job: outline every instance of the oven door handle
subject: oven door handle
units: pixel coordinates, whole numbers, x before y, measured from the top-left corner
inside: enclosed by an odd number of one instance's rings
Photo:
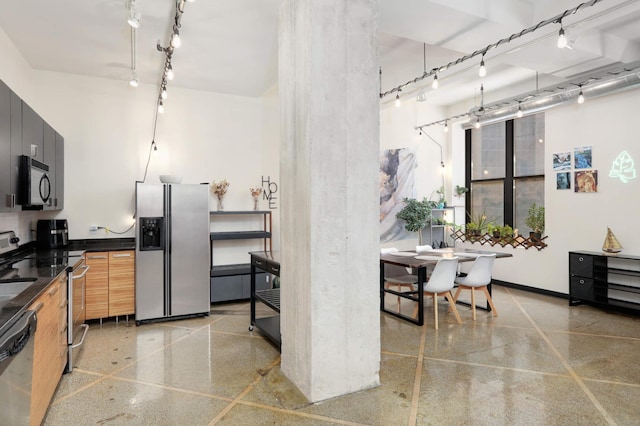
[[[90,266],[88,265],[84,265],[80,268],[84,268],[84,270],[82,273],[82,274],[75,276],[77,275],[72,275],[72,278],[75,279],[79,279],[84,277],[90,268]]]
[[[76,344],[74,344],[70,347],[73,349],[74,349],[82,345],[83,343],[89,328],[89,325],[85,324],[81,324],[80,327],[82,327],[84,330],[82,336],[80,340],[81,341]]]

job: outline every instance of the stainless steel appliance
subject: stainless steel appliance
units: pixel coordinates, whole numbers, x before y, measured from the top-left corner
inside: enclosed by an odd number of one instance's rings
[[[19,182],[19,196],[18,203],[27,208],[36,209],[42,209],[44,205],[48,203],[51,195],[51,183],[48,175],[49,171],[49,166],[25,155],[20,155]]]
[[[136,183],[136,220],[137,226],[135,274],[136,278],[136,324],[146,320],[168,319],[196,315],[208,315],[210,310],[209,253],[209,198],[207,185],[183,184],[146,184],[140,182]]]
[[[67,317],[68,321],[67,326],[68,360],[65,372],[72,372],[74,363],[75,350],[82,346],[89,327],[85,322],[86,277],[85,276],[90,267],[85,264],[85,256],[78,258],[69,258],[76,260],[75,265],[71,261],[67,270],[67,293],[68,297],[67,312]]]
[[[34,334],[37,326],[36,315],[34,311],[25,311],[5,334],[0,335],[0,401],[2,401],[2,413],[0,417],[0,424],[13,425],[30,425],[30,419],[31,387],[34,349]]]
[[[37,225],[37,244],[39,248],[58,248],[66,246],[68,243],[68,224],[66,219],[51,219],[49,220],[38,220]]]

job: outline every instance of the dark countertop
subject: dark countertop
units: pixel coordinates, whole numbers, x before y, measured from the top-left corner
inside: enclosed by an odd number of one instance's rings
[[[36,278],[31,285],[6,304],[0,301],[0,336],[4,333],[53,281],[66,271],[67,267],[75,265],[84,251],[104,251],[135,250],[135,238],[71,240],[68,245],[60,249],[37,249],[34,242],[28,243],[0,258],[0,287],[3,281],[17,281]]]
[[[58,264],[48,265],[44,264],[37,259],[33,258],[31,259],[18,260],[15,262],[4,266],[4,269],[0,270],[0,278],[3,280],[13,280],[17,281],[35,277],[35,281],[27,288],[0,308],[0,335],[2,335],[37,298],[49,285],[62,274],[66,274],[67,264]],[[75,261],[69,261],[74,264],[82,258],[76,256]]]
[[[69,242],[68,248],[72,250],[99,251],[135,250],[135,238],[111,238],[109,239],[93,239],[71,240]]]

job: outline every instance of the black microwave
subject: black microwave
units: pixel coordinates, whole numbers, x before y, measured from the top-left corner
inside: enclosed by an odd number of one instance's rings
[[[49,202],[51,193],[51,183],[49,177],[49,166],[30,157],[22,154],[20,158],[18,203],[27,208],[41,209]]]

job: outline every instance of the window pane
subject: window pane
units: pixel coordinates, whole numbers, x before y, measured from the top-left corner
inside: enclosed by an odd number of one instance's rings
[[[503,122],[480,127],[480,129],[472,129],[472,140],[471,157],[472,163],[472,180],[493,179],[505,177],[505,123]]]
[[[515,223],[514,228],[518,229],[520,234],[527,237],[531,229],[526,226],[525,222],[528,210],[531,205],[535,203],[539,206],[544,206],[544,178],[523,178],[514,181],[514,201]]]
[[[525,176],[540,175],[544,174],[544,134],[545,130],[544,123],[544,113],[533,115],[514,120],[514,154],[515,160],[514,167],[514,176]]]
[[[491,182],[474,182],[471,186],[471,213],[474,218],[484,213],[491,222],[502,225],[504,222],[504,200],[503,181],[493,181]]]

